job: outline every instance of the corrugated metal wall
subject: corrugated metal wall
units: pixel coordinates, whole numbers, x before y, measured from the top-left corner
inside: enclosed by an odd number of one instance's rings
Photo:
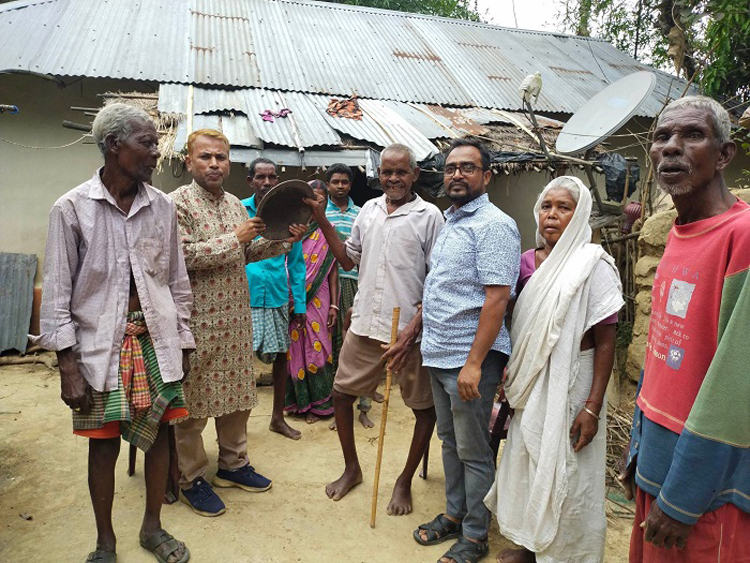
[[[32,254],[0,253],[0,352],[13,349],[25,354],[27,343],[27,336],[29,329],[32,310],[34,280],[37,264],[37,256]]]

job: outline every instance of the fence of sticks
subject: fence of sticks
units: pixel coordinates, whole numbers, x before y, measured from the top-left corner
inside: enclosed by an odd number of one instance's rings
[[[628,402],[608,410],[607,417],[607,443],[606,466],[607,508],[607,519],[618,518],[632,518],[634,514],[634,505],[624,498],[622,487],[617,478],[619,471],[619,462],[623,451],[630,441],[630,434],[634,404]]]

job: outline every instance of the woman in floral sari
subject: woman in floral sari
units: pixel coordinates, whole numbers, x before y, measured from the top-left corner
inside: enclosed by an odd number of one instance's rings
[[[316,223],[312,221],[302,241],[303,255],[306,265],[306,296],[307,308],[304,326],[293,322],[290,326],[291,343],[287,357],[291,383],[287,388],[285,403],[285,411],[305,416],[308,423],[314,423],[321,416],[330,416],[333,412],[332,388],[334,376],[332,361],[332,338],[331,333],[336,321],[338,310],[338,271],[335,260],[321,231]],[[319,179],[309,183],[317,194],[326,195],[325,186]]]

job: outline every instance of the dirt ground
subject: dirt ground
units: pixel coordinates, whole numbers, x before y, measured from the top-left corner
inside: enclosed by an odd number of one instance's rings
[[[357,442],[366,481],[338,503],[326,498],[324,485],[341,473],[343,462],[335,432],[329,431],[327,421],[309,425],[296,420],[291,423],[304,432],[301,441],[294,442],[268,431],[271,388],[260,388],[260,407],[253,412],[248,427],[250,460],[257,470],[275,480],[271,491],[257,495],[236,489],[219,490],[229,510],[220,518],[200,518],[181,502],[164,507],[162,517],[165,528],[190,546],[192,561],[215,562],[279,563],[436,561],[449,545],[421,547],[411,538],[412,530],[444,509],[444,484],[437,437],[432,440],[428,480],[416,479],[413,488],[415,502],[414,513],[400,517],[387,516],[385,510],[395,478],[403,466],[412,430],[412,416],[395,392],[390,406],[381,479],[376,529],[368,527],[381,407],[375,403],[372,413],[377,428],[367,430],[357,425]],[[0,367],[0,561],[7,563],[38,562],[82,562],[95,543],[95,527],[86,484],[87,441],[71,434],[70,411],[60,402],[58,373],[39,366]],[[118,540],[118,561],[125,563],[150,562],[156,560],[138,545],[137,535],[144,502],[143,457],[140,453],[136,476],[126,476],[127,447],[123,446],[118,464],[114,517]],[[626,562],[630,520],[610,518],[605,561],[609,563]],[[494,561],[494,554],[511,544],[500,535],[494,522],[490,536],[491,554],[484,561]],[[211,459],[217,455],[214,429],[209,425],[205,438]],[[209,476],[217,469],[212,463]]]

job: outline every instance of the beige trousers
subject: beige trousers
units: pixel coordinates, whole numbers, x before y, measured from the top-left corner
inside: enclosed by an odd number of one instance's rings
[[[207,424],[208,418],[189,418],[175,426],[176,447],[178,456],[178,465],[181,473],[179,485],[183,490],[191,487],[194,480],[199,477],[204,477],[209,465],[209,461],[203,442],[202,433]],[[239,469],[249,463],[247,455],[247,423],[251,410],[245,410],[214,418],[219,447],[218,468],[228,470]]]

